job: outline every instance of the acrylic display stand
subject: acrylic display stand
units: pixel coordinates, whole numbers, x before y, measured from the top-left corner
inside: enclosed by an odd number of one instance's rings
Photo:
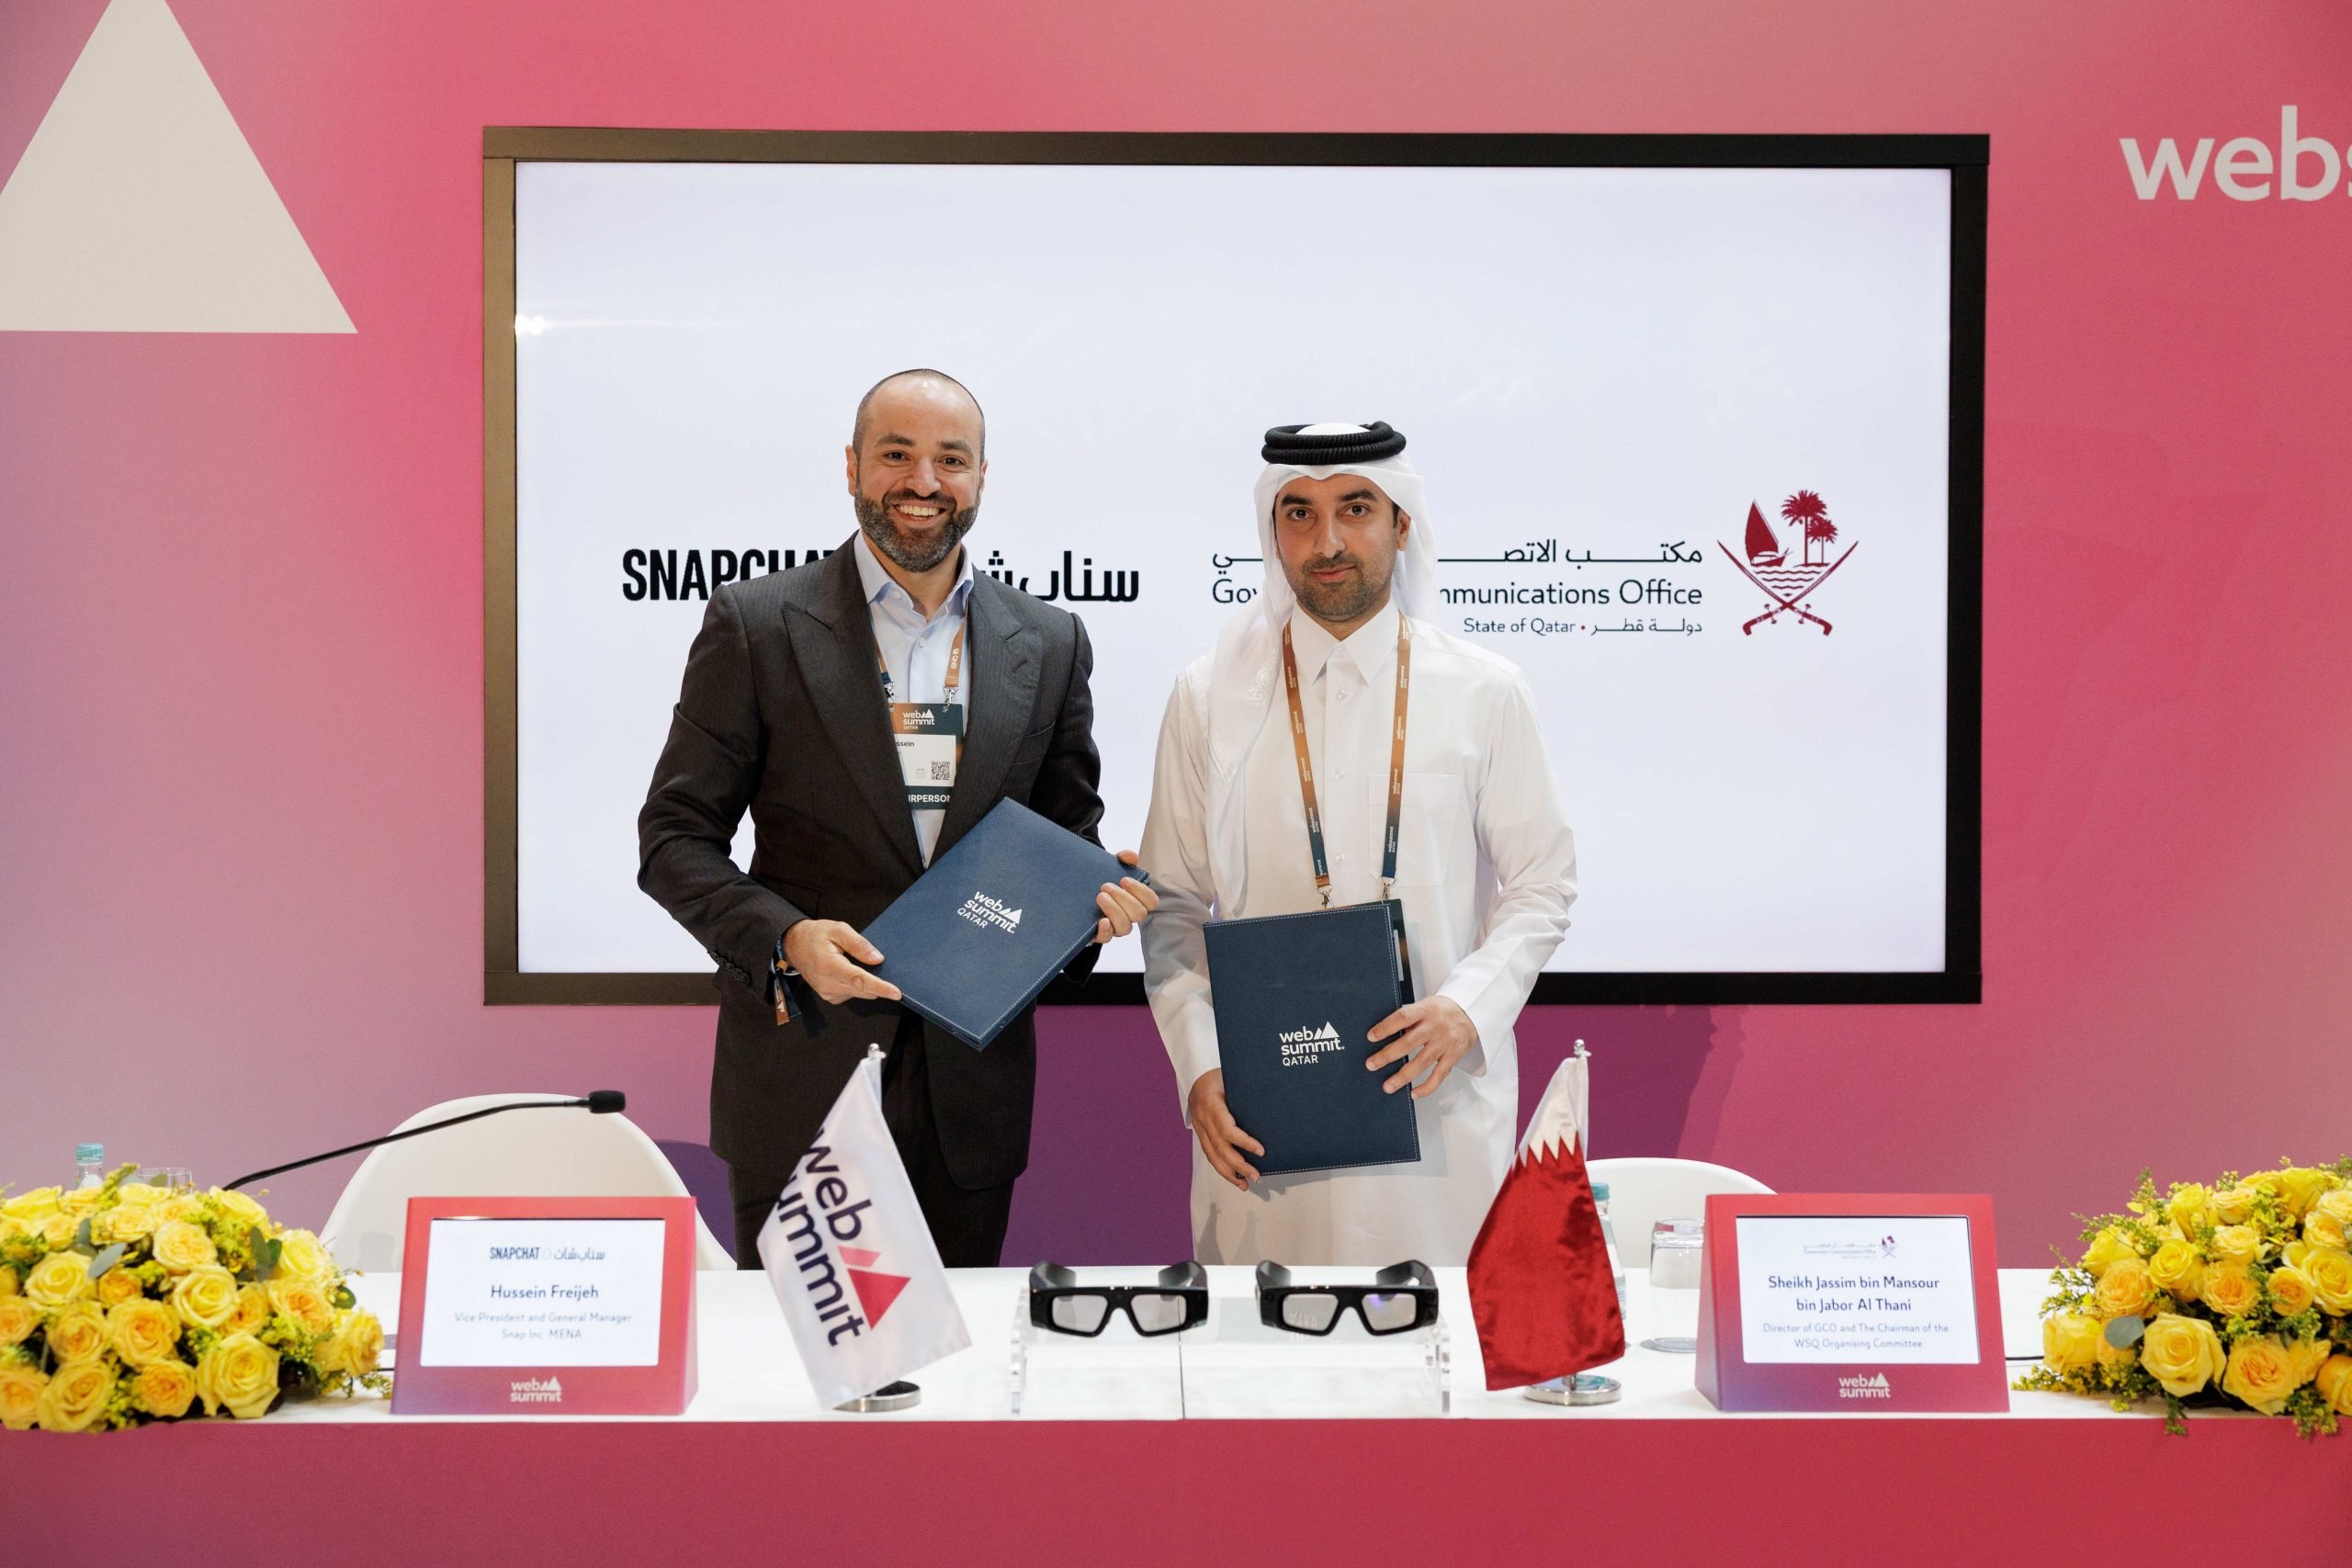
[[[1071,1337],[1032,1325],[1026,1282],[1015,1289],[1009,1345],[1010,1409],[1012,1416],[1047,1419],[1303,1418],[1443,1416],[1450,1412],[1451,1342],[1444,1320],[1407,1335],[1371,1337],[1350,1312],[1328,1336],[1297,1335],[1262,1325],[1245,1277],[1241,1295],[1212,1294],[1210,1322],[1178,1335],[1141,1337],[1116,1314],[1099,1337]],[[1294,1271],[1298,1284],[1361,1281],[1364,1269],[1305,1269]],[[1089,1282],[1128,1285],[1151,1282],[1155,1269],[1089,1270]]]
[[[1147,1337],[1136,1334],[1124,1314],[1114,1314],[1100,1337],[1075,1337],[1036,1327],[1030,1321],[1029,1292],[1025,1280],[1015,1289],[1010,1345],[1010,1413],[1015,1416],[1046,1419],[1180,1419],[1186,1414],[1182,1370],[1182,1343],[1204,1334],[1206,1328],[1193,1328],[1182,1334]],[[1158,1270],[1147,1269],[1102,1269],[1084,1271],[1086,1282],[1117,1285],[1151,1283]]]
[[[1213,1295],[1210,1323],[1189,1336],[1181,1362],[1185,1414],[1195,1418],[1295,1418],[1443,1416],[1450,1412],[1451,1336],[1443,1319],[1410,1334],[1374,1337],[1366,1332],[1352,1311],[1344,1313],[1329,1336],[1298,1335],[1260,1323],[1257,1299],[1246,1288],[1241,1295]],[[1295,1284],[1362,1283],[1371,1271],[1360,1269],[1303,1268],[1293,1270]]]

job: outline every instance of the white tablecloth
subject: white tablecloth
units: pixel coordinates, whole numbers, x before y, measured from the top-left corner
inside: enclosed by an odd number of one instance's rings
[[[1212,1323],[1183,1339],[1137,1340],[1120,1321],[1096,1342],[1045,1336],[1031,1364],[1023,1419],[1171,1419],[1182,1416],[1436,1416],[1434,1390],[1411,1381],[1419,1347],[1364,1337],[1351,1319],[1329,1339],[1280,1335],[1257,1325],[1250,1269],[1211,1268]],[[846,1416],[818,1406],[764,1275],[753,1272],[698,1274],[699,1390],[684,1421],[878,1420],[1001,1420],[1011,1416],[1012,1324],[1025,1269],[955,1270],[955,1291],[972,1337],[972,1348],[915,1374],[924,1394],[916,1408],[885,1416]],[[1649,1314],[1645,1274],[1631,1274],[1628,1355],[1600,1371],[1624,1385],[1620,1403],[1568,1411],[1486,1389],[1463,1269],[1436,1269],[1451,1344],[1451,1417],[1480,1419],[1757,1419],[1717,1412],[1693,1387],[1694,1359],[1640,1349]],[[2002,1270],[2003,1336],[2011,1357],[2032,1358],[2040,1351],[2036,1310],[2048,1287],[2044,1269]],[[2013,1392],[2008,1417],[2117,1419],[2100,1400]],[[387,1400],[365,1398],[289,1405],[275,1420],[346,1422],[392,1419]],[[399,1275],[355,1279],[360,1300],[391,1326],[398,1321]],[[1148,1283],[1153,1269],[1089,1270],[1088,1278],[1108,1283]],[[1351,1270],[1298,1269],[1302,1283],[1354,1278]],[[407,1419],[603,1419],[606,1416],[503,1416]],[[1898,1414],[1855,1411],[1823,1419],[1905,1419]],[[2016,1359],[2012,1375],[2032,1363]]]

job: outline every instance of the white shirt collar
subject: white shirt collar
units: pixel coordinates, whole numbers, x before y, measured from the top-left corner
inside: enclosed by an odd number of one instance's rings
[[[1294,608],[1290,619],[1291,637],[1302,683],[1311,683],[1321,672],[1333,655],[1343,651],[1361,671],[1369,674],[1381,667],[1384,659],[1392,658],[1397,635],[1399,610],[1393,593],[1389,601],[1375,616],[1355,627],[1344,639],[1335,637],[1325,626],[1302,608]]]
[[[868,605],[886,601],[895,592],[898,603],[920,615],[910,593],[890,575],[861,529],[851,546],[865,598]],[[956,580],[939,614],[963,614],[975,578],[970,551],[959,544],[959,567]]]

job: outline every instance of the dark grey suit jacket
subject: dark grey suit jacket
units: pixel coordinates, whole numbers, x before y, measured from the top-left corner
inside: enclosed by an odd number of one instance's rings
[[[804,918],[835,919],[863,929],[922,873],[922,862],[890,734],[872,624],[851,549],[845,547],[818,562],[718,589],[690,651],[678,705],[639,822],[641,888],[663,906],[718,961],[719,1006],[710,1110],[713,1149],[732,1165],[763,1173],[786,1172],[809,1143],[868,1044],[892,1041],[902,1011],[896,1003],[858,1000],[830,1007],[796,981],[790,1023],[776,1023],[768,980],[779,934]],[[934,852],[944,852],[998,801],[1010,796],[1098,844],[1100,760],[1091,737],[1091,645],[1075,615],[978,574],[967,603],[965,750]],[[1011,1182],[1026,1167],[1035,1073],[1035,1022],[1025,1012],[981,1053],[925,1024],[924,1042],[934,1116],[951,1178],[968,1190]],[[729,861],[731,840],[747,808],[757,834],[748,874]],[[1089,946],[1071,968],[1082,976],[1099,950]]]

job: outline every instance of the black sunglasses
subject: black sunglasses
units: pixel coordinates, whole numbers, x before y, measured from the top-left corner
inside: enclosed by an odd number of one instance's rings
[[[1431,1270],[1419,1260],[1409,1260],[1378,1270],[1370,1285],[1295,1286],[1286,1267],[1269,1261],[1260,1262],[1255,1274],[1261,1324],[1295,1333],[1319,1336],[1330,1334],[1344,1312],[1352,1308],[1368,1333],[1376,1336],[1398,1334],[1435,1323],[1439,1314],[1438,1291]]]
[[[1208,1284],[1205,1270],[1197,1261],[1187,1261],[1159,1270],[1157,1285],[1127,1286],[1081,1285],[1071,1269],[1046,1261],[1034,1266],[1029,1276],[1030,1324],[1062,1335],[1099,1337],[1114,1313],[1124,1313],[1138,1336],[1153,1337],[1175,1333],[1206,1323],[1209,1314]]]

